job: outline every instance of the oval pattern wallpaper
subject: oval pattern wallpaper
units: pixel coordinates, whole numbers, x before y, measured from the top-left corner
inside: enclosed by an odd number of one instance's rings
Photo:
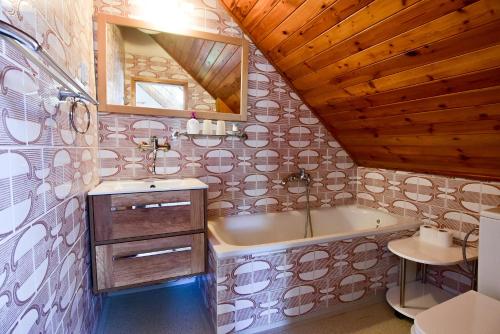
[[[161,178],[195,177],[209,184],[209,212],[210,217],[286,211],[305,208],[305,188],[298,184],[280,185],[283,176],[302,168],[312,175],[311,202],[314,208],[355,204],[422,220],[453,231],[456,243],[479,222],[479,211],[500,205],[500,183],[379,169],[357,166],[342,147],[325,128],[258,49],[250,42],[248,88],[248,120],[237,125],[248,134],[248,140],[203,138],[171,140],[174,130],[185,129],[187,119],[99,113],[91,106],[91,127],[85,135],[76,134],[69,125],[69,105],[57,101],[57,85],[43,69],[37,67],[5,42],[0,41],[0,333],[92,333],[102,309],[102,298],[92,294],[86,193],[102,180],[151,178],[152,155],[138,150],[136,145],[154,135],[171,143],[172,151],[159,153],[157,169]],[[201,281],[215,326],[223,333],[254,328],[278,321],[307,316],[316,311],[377,296],[398,279],[397,259],[388,252],[386,245],[389,240],[411,235],[414,231],[403,231],[398,234],[364,237],[293,249],[283,249],[271,254],[257,254],[221,259],[210,254],[210,271]],[[135,17],[141,15],[139,0],[83,0],[63,1],[5,0],[0,3],[1,18],[34,36],[57,62],[95,94],[94,15],[98,13]],[[242,36],[242,32],[217,0],[191,0],[183,2],[191,7],[190,28],[231,36]],[[427,268],[428,281],[452,293],[469,290],[470,275],[460,266]],[[76,122],[80,126],[84,125],[83,110],[78,108]]]
[[[88,333],[93,330],[101,308],[101,297],[92,295],[86,198],[85,193],[98,183],[98,142],[96,109],[91,107],[91,126],[86,135],[78,135],[71,129],[68,120],[69,104],[57,101],[57,85],[44,70],[35,66],[16,50],[2,40],[0,44],[0,299],[0,333]],[[11,23],[34,36],[57,62],[74,76],[85,81],[90,92],[95,92],[94,70],[93,55],[92,22],[93,5],[91,1],[79,0],[75,1],[1,1],[1,19]],[[76,120],[78,127],[83,125],[83,112],[78,108]]]
[[[251,43],[249,59],[248,94],[248,121],[237,125],[248,134],[248,140],[202,138],[191,140],[185,137],[172,141],[171,134],[176,130],[186,129],[186,119],[176,119],[164,117],[143,117],[100,113],[99,124],[101,177],[108,180],[151,177],[151,154],[139,152],[135,147],[153,135],[172,143],[172,150],[158,155],[157,170],[161,177],[196,177],[209,184],[209,216],[215,216],[292,210],[304,207],[305,188],[296,183],[284,188],[279,184],[283,177],[304,167],[313,177],[311,201],[315,207],[354,203],[356,167],[348,155],[327,131],[255,46]],[[217,1],[189,1],[193,6],[191,28],[198,30],[232,36],[242,36],[241,31]],[[96,1],[96,11],[120,16],[135,17],[139,12],[140,2],[112,1]],[[150,73],[161,77],[161,73]],[[228,130],[231,124],[226,121]]]

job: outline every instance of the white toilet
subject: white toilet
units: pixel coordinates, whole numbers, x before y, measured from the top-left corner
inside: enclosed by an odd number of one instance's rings
[[[411,330],[412,334],[500,334],[500,207],[481,212],[480,223],[478,277],[478,292],[470,291],[431,308],[417,315],[413,326]]]

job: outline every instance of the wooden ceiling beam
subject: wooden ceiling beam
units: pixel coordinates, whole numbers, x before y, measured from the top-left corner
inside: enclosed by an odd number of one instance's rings
[[[472,2],[468,0],[452,1],[446,0],[427,0],[418,2],[375,24],[353,35],[339,43],[291,68],[287,72],[290,78],[297,78],[312,71],[316,71],[334,62],[339,61],[353,54],[378,44],[400,34],[434,20],[442,16],[464,7]],[[425,13],[428,15],[421,15]]]
[[[330,100],[325,103],[316,105],[312,104],[313,106],[322,111],[327,110],[341,110],[380,106],[400,102],[420,99],[427,97],[443,95],[453,93],[484,88],[500,85],[500,67],[488,69],[456,76],[455,77],[437,80],[380,93],[367,96],[356,96],[351,98]]]
[[[281,60],[303,45],[311,41],[333,26],[341,22],[353,14],[357,12],[374,1],[375,0],[360,0],[356,1],[350,0],[337,0],[331,5],[312,19],[308,21],[306,19],[305,24],[279,44],[268,49],[262,49],[273,62]]]
[[[488,179],[500,180],[500,33],[500,0],[417,0],[395,1],[378,0],[296,1],[258,1],[248,10],[250,0],[223,0],[229,10],[238,7],[234,17],[271,63],[340,143],[358,165]],[[286,9],[278,14],[279,8]]]
[[[372,117],[365,119],[347,121],[333,120],[331,125],[335,128],[340,128],[344,130],[394,127],[398,127],[410,125],[421,125],[432,124],[449,123],[451,118],[455,122],[471,122],[485,120],[500,120],[500,104],[493,104],[489,105],[483,105],[451,109],[445,109],[423,112],[383,117]]]
[[[450,79],[463,74],[477,72],[500,67],[500,45],[494,45],[487,48],[462,55],[445,59],[437,62],[399,72],[355,85],[338,89],[334,89],[321,95],[311,96],[307,94],[302,95],[313,105],[318,105],[333,100],[338,101],[344,99],[349,99],[353,97],[361,97],[386,92],[397,89],[414,86],[440,80]]]
[[[376,0],[331,28],[310,42],[297,49],[282,59],[276,61],[276,65],[280,67],[285,72],[292,67],[301,63],[327,49],[334,46],[350,36],[363,30],[374,24],[375,24],[411,5],[421,0],[392,1],[380,0]]]
[[[302,96],[306,99],[323,95],[334,89],[340,89],[383,77],[413,68],[428,64],[451,57],[454,57],[484,48],[488,46],[493,45],[499,40],[496,34],[500,29],[500,20],[490,23],[454,36],[432,43],[427,44],[412,50],[346,73],[333,78],[328,83],[316,87],[312,87],[307,90],[301,90]]]
[[[483,0],[465,7],[460,11],[456,11],[440,18],[406,32],[374,46],[351,55],[340,61],[333,62],[324,67],[320,70],[315,71],[299,78],[290,78],[294,87],[300,90],[309,89],[317,85],[326,84],[334,78],[345,73],[367,66],[385,59],[391,58],[395,55],[407,53],[418,47],[444,39],[492,22],[500,19],[500,1],[496,4],[489,4]]]
[[[346,110],[338,112],[329,112],[322,115],[328,120],[335,122],[357,120],[366,120],[371,118],[384,117],[398,115],[406,115],[416,113],[449,109],[451,113],[456,108],[468,107],[477,108],[483,105],[487,105],[500,103],[500,85],[486,88],[474,90],[419,99],[410,101],[406,101],[383,106]]]

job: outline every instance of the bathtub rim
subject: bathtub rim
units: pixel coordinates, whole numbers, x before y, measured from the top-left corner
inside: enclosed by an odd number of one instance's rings
[[[310,238],[305,238],[295,239],[277,242],[242,246],[229,244],[223,241],[209,220],[208,225],[208,240],[210,249],[213,251],[217,259],[224,259],[230,257],[236,257],[246,255],[263,255],[266,253],[278,253],[293,248],[316,244],[320,244],[343,240],[347,240],[359,237],[376,235],[403,230],[409,230],[413,229],[418,230],[418,227],[425,223],[417,218],[401,216],[381,211],[397,218],[397,223],[393,225],[382,227],[378,229],[373,228],[361,230],[351,233],[341,233],[324,235]],[[372,208],[366,208],[368,209],[377,210]],[[304,211],[302,210],[293,210],[296,211]]]

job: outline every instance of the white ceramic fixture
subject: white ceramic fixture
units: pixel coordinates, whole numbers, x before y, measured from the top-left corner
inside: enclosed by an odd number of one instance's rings
[[[218,258],[261,252],[275,251],[291,247],[298,247],[310,244],[323,243],[362,236],[372,236],[378,233],[384,233],[406,229],[418,229],[421,222],[415,219],[393,215],[375,209],[363,208],[353,205],[311,210],[311,215],[314,234],[313,238],[304,238],[304,231],[305,211],[294,211],[215,218],[208,222],[211,244]]]
[[[419,334],[498,334],[500,331],[500,302],[490,297],[474,291],[469,291],[421,313],[415,319],[415,324],[412,329],[412,333]]]
[[[190,178],[184,179],[149,180],[130,180],[108,181],[102,182],[88,193],[90,195],[103,195],[127,193],[160,192],[165,191],[185,190],[200,189],[207,189],[208,185],[196,179]]]
[[[442,266],[458,264],[463,261],[462,250],[461,246],[455,244],[450,247],[442,247],[425,242],[418,237],[412,237],[409,238],[390,241],[387,248],[393,253],[408,260],[425,264]],[[477,248],[467,248],[467,259],[473,259],[477,258]]]
[[[479,254],[478,271],[478,291],[495,299],[500,300],[500,216],[500,207],[483,211],[480,218]]]
[[[407,284],[402,281],[400,276],[400,282],[398,286],[391,287],[386,294],[387,302],[398,312],[410,318],[414,318],[423,311],[450,299],[454,296],[450,293],[423,281],[417,281]],[[388,244],[388,249],[393,253],[402,259],[420,263],[427,265],[444,266],[457,264],[463,261],[462,251],[460,246],[456,245],[449,247],[443,247],[434,245],[424,241],[419,236],[391,241]],[[467,248],[467,259],[473,259],[477,258],[477,249],[473,248]],[[404,297],[404,306],[401,306],[401,292],[400,290],[401,284],[405,290]]]
[[[494,208],[481,212],[480,225],[478,275],[478,292],[470,291],[418,314],[415,318],[415,323],[411,330],[413,334],[438,334],[442,333],[465,334],[475,333],[488,334],[495,334],[500,333],[500,262],[498,255],[500,251],[500,208]]]

